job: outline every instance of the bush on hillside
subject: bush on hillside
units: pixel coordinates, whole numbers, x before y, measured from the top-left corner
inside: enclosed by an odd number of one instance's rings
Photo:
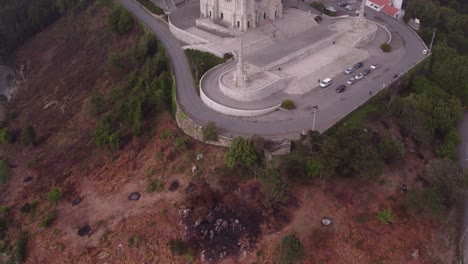
[[[124,9],[124,8],[117,5],[116,5],[109,16],[108,21],[109,26],[112,31],[117,33],[120,34],[128,33],[133,29],[134,23],[134,19],[128,10]]]
[[[304,259],[305,253],[304,247],[301,242],[294,233],[290,235],[286,236],[281,240],[281,244],[275,250],[276,254],[276,258],[275,263],[282,264],[287,264],[300,263]]]
[[[202,127],[202,131],[203,141],[217,141],[218,139],[218,134],[216,124],[213,122],[208,122]]]

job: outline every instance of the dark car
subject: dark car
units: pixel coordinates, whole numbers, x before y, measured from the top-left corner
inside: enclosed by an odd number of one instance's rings
[[[364,76],[365,76],[371,73],[371,69],[368,68],[366,69],[362,72]]]
[[[338,5],[341,7],[345,7],[349,4],[347,3],[339,3]]]
[[[353,67],[356,69],[358,69],[362,67],[363,66],[363,62],[360,62],[356,63]]]
[[[341,85],[337,87],[336,90],[337,93],[343,93],[341,92],[345,91],[346,87],[345,85]]]

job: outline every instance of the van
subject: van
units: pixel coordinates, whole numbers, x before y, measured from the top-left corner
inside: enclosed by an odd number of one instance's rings
[[[330,85],[331,85],[332,81],[330,78],[327,78],[323,80],[320,82],[320,87],[324,88]]]

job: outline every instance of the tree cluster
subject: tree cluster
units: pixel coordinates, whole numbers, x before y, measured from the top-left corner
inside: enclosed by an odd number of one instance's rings
[[[153,35],[149,35],[142,36],[134,46],[128,50],[120,52],[118,56],[123,58],[130,66],[118,71],[121,76],[125,76],[124,81],[122,86],[116,87],[107,95],[96,98],[96,95],[92,95],[90,102],[90,112],[100,117],[94,136],[95,142],[98,147],[108,146],[112,149],[119,149],[122,144],[125,144],[124,140],[142,134],[146,124],[145,119],[150,116],[155,116],[164,111],[170,111],[172,107],[172,76],[170,72],[169,64],[164,50],[157,40]],[[113,65],[109,71],[112,72]],[[111,53],[110,57],[115,56]]]

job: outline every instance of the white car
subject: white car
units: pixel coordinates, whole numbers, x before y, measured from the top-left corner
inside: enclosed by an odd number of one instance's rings
[[[357,80],[353,77],[354,78],[349,79],[347,82],[348,85],[350,85],[354,84]]]
[[[354,72],[354,68],[350,67],[351,68],[347,68],[344,72],[345,75],[348,75]]]
[[[359,15],[360,11],[358,10],[356,10],[355,13],[356,16]]]
[[[369,67],[373,70],[377,69],[380,65],[378,64],[373,64]]]
[[[320,87],[324,88],[330,85],[331,85],[332,81],[330,78],[327,78],[323,80],[320,82]]]
[[[364,74],[362,73],[360,73],[356,75],[355,78],[356,80],[360,80],[364,78]]]
[[[351,11],[353,10],[353,7],[351,5],[347,5],[345,8],[346,10]]]

